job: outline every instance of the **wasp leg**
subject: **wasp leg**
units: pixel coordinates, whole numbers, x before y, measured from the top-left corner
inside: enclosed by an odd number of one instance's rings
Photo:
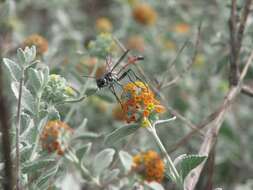
[[[116,98],[118,102],[121,106],[123,109],[123,106],[120,100],[120,99],[116,93],[113,83],[109,88],[110,90]]]
[[[148,86],[146,84],[146,82],[145,82],[138,76],[136,74],[132,69],[129,69],[123,73],[118,79],[118,81],[119,81],[126,77],[127,76],[131,82],[133,82],[137,87],[142,88],[137,84],[136,83],[133,79],[132,79],[130,74],[134,74],[133,75],[135,78],[143,83],[148,90]]]

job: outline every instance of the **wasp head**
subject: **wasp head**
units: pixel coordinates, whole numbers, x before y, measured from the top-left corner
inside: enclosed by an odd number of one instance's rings
[[[106,86],[107,85],[107,81],[106,78],[100,78],[96,80],[97,86],[100,88],[102,88]]]

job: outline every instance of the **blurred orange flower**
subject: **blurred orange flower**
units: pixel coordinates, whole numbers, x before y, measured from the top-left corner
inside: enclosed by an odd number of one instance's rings
[[[185,34],[189,32],[190,28],[190,26],[186,23],[179,23],[174,26],[174,31],[179,34]]]
[[[47,150],[49,152],[55,152],[59,155],[63,155],[66,148],[67,148],[68,144],[68,140],[70,136],[70,135],[73,131],[67,124],[63,122],[58,120],[53,120],[55,121],[49,121],[44,127],[41,135],[40,138],[42,144],[42,148]]]
[[[135,20],[137,22],[144,25],[151,25],[155,24],[157,18],[157,14],[155,10],[148,4],[144,3],[140,4],[137,4],[134,8],[132,13],[133,17]]]
[[[24,42],[22,44],[22,48],[25,48],[26,46],[30,47],[34,45],[35,47],[36,45],[36,49],[37,55],[41,56],[42,55],[48,50],[48,42],[45,38],[38,34],[34,34],[29,36],[24,40]]]
[[[96,22],[96,29],[100,32],[111,32],[112,30],[112,24],[110,20],[108,18],[104,17],[101,17],[97,19]]]
[[[131,36],[128,38],[127,45],[128,48],[131,49],[137,50],[141,52],[144,52],[145,44],[143,37],[139,35],[135,35]]]
[[[149,150],[149,151],[138,154],[133,157],[133,162],[132,169],[137,172],[137,173],[143,177],[143,179],[149,182],[155,181],[159,183],[163,180],[165,171],[165,165],[163,161],[160,157],[155,151],[151,150]]]

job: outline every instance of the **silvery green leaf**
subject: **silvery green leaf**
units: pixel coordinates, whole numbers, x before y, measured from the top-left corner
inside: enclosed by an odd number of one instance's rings
[[[98,89],[96,88],[88,88],[85,92],[86,97],[87,96],[90,96],[96,93]]]
[[[30,115],[26,114],[27,113],[22,113],[21,116],[21,125],[20,134],[22,134],[28,127],[30,125],[31,119]]]
[[[42,169],[45,167],[46,167],[50,164],[54,163],[57,161],[53,158],[47,158],[49,159],[44,159],[36,160],[27,164],[24,164],[22,168],[22,172],[25,173],[27,173],[41,170]]]
[[[115,155],[115,151],[116,150],[108,148],[110,149],[107,149],[103,150],[96,155],[92,164],[93,168],[93,169],[95,176],[99,176],[103,170],[105,170],[111,163],[113,159],[114,153]]]
[[[31,145],[27,145],[21,149],[20,152],[20,157],[21,163],[22,163],[28,160],[30,157],[32,150],[32,146]]]
[[[147,185],[150,189],[155,190],[164,190],[164,187],[160,184],[156,182],[152,182],[150,183],[146,183],[146,187]]]
[[[188,155],[184,157],[183,157],[179,163],[178,164],[179,171],[180,175],[181,176],[183,181],[190,172],[192,170],[200,164],[206,159],[206,156],[194,155]]]
[[[7,71],[11,77],[13,79],[11,80],[19,81],[21,77],[21,69],[19,65],[13,61],[7,58],[4,58],[3,61],[3,63],[5,71]]]
[[[43,189],[47,189],[47,186],[50,184],[48,183],[50,178],[56,175],[56,174],[58,170],[59,166],[57,164],[50,169],[44,172],[41,175],[36,181],[36,183],[35,183],[38,188],[38,189],[42,189],[42,185],[43,187]]]
[[[76,155],[79,160],[83,160],[82,159],[86,153],[87,154],[90,150],[92,145],[92,143],[88,143],[80,147],[76,150]]]
[[[48,66],[44,66],[42,70],[43,78],[42,82],[42,86],[45,87],[47,85],[49,78],[49,70]]]
[[[20,64],[25,65],[26,61],[26,58],[25,53],[22,48],[18,48],[17,53],[18,60]]]
[[[30,119],[26,126],[25,130],[21,133],[20,138],[21,142],[22,140],[24,141],[28,141],[30,138],[30,136],[36,128],[35,129],[34,123],[32,119]],[[32,143],[32,139],[31,138],[30,143]]]
[[[22,105],[24,109],[28,110],[30,113],[34,113],[35,109],[35,102],[33,97],[30,91],[24,86],[22,88],[22,100],[21,105]],[[11,84],[11,88],[16,98],[17,100],[19,96],[19,89],[20,83],[18,82],[12,82]]]
[[[76,134],[76,137],[75,135],[74,139],[85,140],[97,138],[101,136],[102,135],[93,132],[89,132],[85,131],[81,134]]]
[[[36,56],[36,46],[33,45],[30,49],[30,55],[29,53],[30,59],[31,61],[35,60]]]
[[[116,168],[117,169],[110,170],[106,170],[104,171],[102,176],[101,179],[102,183],[108,183],[117,178],[120,172],[120,170]]]
[[[41,131],[46,124],[48,120],[48,118],[46,115],[45,117],[41,119],[37,127],[38,131]]]
[[[28,82],[31,87],[33,90],[34,94],[36,94],[40,89],[42,85],[42,84],[41,71],[38,71],[32,68],[29,68],[27,72],[28,76]]]
[[[48,120],[61,120],[60,114],[58,110],[53,106],[51,106],[48,110]]]
[[[119,153],[119,157],[122,164],[126,172],[130,171],[130,170],[132,166],[132,156],[126,152],[124,151],[120,151]]]
[[[139,125],[137,124],[133,124],[131,125],[127,125],[122,127],[118,129],[117,129],[107,136],[106,136],[105,140],[105,144],[108,145],[112,145],[121,140],[127,136],[135,132],[139,129]]]
[[[25,60],[27,65],[31,64],[31,62],[35,59],[36,55],[36,50],[35,46],[30,47],[32,48],[27,47],[26,46],[24,50]]]

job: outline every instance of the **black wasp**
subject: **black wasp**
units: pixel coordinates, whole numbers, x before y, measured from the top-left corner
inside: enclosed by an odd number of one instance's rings
[[[135,73],[131,68],[128,68],[129,65],[134,64],[138,61],[144,60],[144,56],[128,56],[127,63],[123,66],[117,71],[116,70],[120,64],[128,54],[129,53],[129,49],[127,49],[114,65],[113,67],[112,65],[112,61],[111,57],[107,57],[106,60],[106,70],[104,74],[101,77],[97,78],[89,76],[85,76],[83,77],[95,78],[96,82],[97,88],[94,93],[91,94],[91,95],[96,93],[97,91],[98,90],[103,88],[108,87],[109,89],[113,94],[116,98],[119,103],[121,103],[119,98],[116,93],[115,86],[115,85],[119,85],[121,87],[120,81],[127,77],[131,82],[135,82],[132,78],[132,74],[136,79],[141,80]],[[66,102],[70,103],[77,102],[81,101],[87,97],[88,96],[84,96],[77,100],[73,100],[67,101]]]

